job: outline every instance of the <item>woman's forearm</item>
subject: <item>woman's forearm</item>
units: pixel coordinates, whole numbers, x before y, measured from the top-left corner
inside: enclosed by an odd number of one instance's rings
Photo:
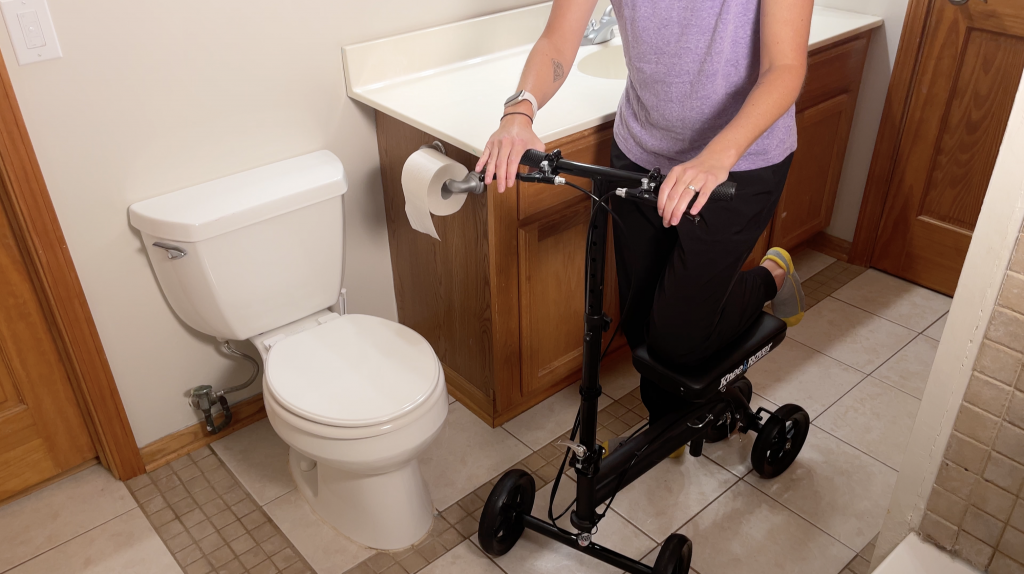
[[[575,50],[565,48],[566,42],[554,42],[546,38],[542,37],[533,47],[525,65],[519,84],[519,89],[527,90],[537,98],[538,106],[542,106],[550,100],[565,81],[566,75],[575,60],[578,45]]]
[[[720,134],[711,141],[703,152],[728,159],[729,165],[735,165],[747,150],[791,107],[798,97],[803,84],[806,66],[797,64],[786,64],[766,69],[761,75],[757,83],[746,99],[739,112]]]

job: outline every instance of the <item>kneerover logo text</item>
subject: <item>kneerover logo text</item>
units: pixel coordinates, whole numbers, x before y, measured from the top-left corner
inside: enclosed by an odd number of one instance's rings
[[[723,376],[720,382],[719,390],[724,391],[727,384],[734,379],[745,372],[758,361],[770,352],[773,343],[770,343],[748,359],[740,366],[733,371]]]

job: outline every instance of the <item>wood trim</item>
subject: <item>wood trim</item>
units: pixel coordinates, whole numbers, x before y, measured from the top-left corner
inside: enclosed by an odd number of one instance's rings
[[[78,276],[65,240],[28,134],[6,66],[0,56],[0,168],[6,184],[5,198],[16,233],[26,249],[26,262],[34,277],[41,302],[49,315],[52,330],[63,355],[68,374],[87,420],[102,463],[119,479],[126,480],[144,472],[144,465],[106,357]]]
[[[844,262],[849,262],[849,254],[852,246],[851,242],[829,235],[824,232],[820,232],[805,243],[806,247],[823,253]]]
[[[494,427],[494,421],[491,411],[493,404],[492,398],[483,394],[480,390],[470,383],[463,377],[446,365],[442,363],[447,388],[450,395],[486,423]]]
[[[908,6],[897,54],[887,93],[857,222],[855,234],[848,256],[848,263],[864,266],[869,265],[879,228],[904,128],[924,40],[924,36],[933,0],[910,0]]]
[[[0,501],[0,508],[18,500],[47,487],[68,477],[100,463],[99,459],[94,457],[79,464],[30,487],[23,490],[12,496]]]
[[[207,431],[205,422],[200,422],[163,437],[140,448],[141,458],[145,464],[145,472],[150,472],[194,451],[263,419],[267,417],[262,394],[258,394],[231,405],[233,420],[229,426],[217,434],[212,434]],[[223,413],[217,413],[214,417],[215,423],[223,421]]]

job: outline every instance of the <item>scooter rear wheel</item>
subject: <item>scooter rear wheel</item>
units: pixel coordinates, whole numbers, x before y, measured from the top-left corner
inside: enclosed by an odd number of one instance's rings
[[[778,408],[763,425],[754,442],[751,454],[752,467],[762,478],[771,479],[784,473],[795,460],[803,446],[809,431],[810,421],[807,412],[797,405],[787,404]]]
[[[535,497],[536,485],[532,476],[526,470],[514,469],[505,473],[498,481],[490,493],[481,513],[478,535],[482,550],[493,556],[500,556],[505,554],[514,546],[525,530],[524,517],[532,511]]]
[[[653,574],[689,574],[690,566],[692,555],[692,543],[686,536],[677,533],[669,536],[666,540],[656,559],[653,569]]]

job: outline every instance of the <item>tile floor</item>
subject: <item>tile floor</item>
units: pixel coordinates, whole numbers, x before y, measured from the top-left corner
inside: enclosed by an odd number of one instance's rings
[[[875,271],[851,266],[807,250],[794,258],[813,307],[785,343],[751,369],[755,407],[797,402],[809,411],[813,425],[802,455],[786,474],[769,482],[751,473],[749,455],[754,435],[734,435],[729,441],[705,447],[705,457],[668,459],[619,494],[595,539],[651,565],[665,536],[680,531],[694,540],[693,573],[720,574],[737,571],[863,574],[867,566],[937,346],[951,300]],[[426,540],[399,552],[375,552],[349,541],[321,521],[298,494],[287,471],[287,448],[264,420],[124,485],[96,466],[0,509],[0,572],[123,572],[382,574],[500,574],[617,572],[528,532],[508,555],[492,560],[480,550],[474,533],[483,501],[497,477],[512,466],[529,471],[538,483],[537,511],[544,511],[563,451],[553,444],[568,433],[577,407],[576,387],[570,387],[500,428],[491,429],[458,403],[452,403],[444,431],[420,461],[439,512]],[[628,353],[619,353],[604,364],[600,439],[624,434],[647,418]],[[572,472],[566,471],[555,503],[568,504],[573,494]]]

